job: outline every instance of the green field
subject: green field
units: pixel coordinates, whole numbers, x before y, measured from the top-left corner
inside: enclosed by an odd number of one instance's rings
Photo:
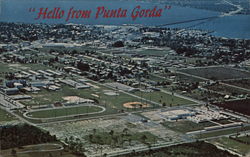
[[[90,94],[94,92],[90,90],[92,89],[80,89],[78,90],[74,88],[67,85],[62,85],[61,89],[58,91],[53,91],[42,89],[37,93],[29,93],[30,96],[32,96],[32,100],[26,100],[20,101],[25,105],[29,106],[40,105],[47,105],[52,104],[58,102],[66,102],[63,98],[63,97],[70,96],[78,96],[84,98],[92,98],[94,97]]]
[[[244,156],[250,152],[250,145],[245,144],[237,141],[233,139],[231,139],[227,137],[224,137],[220,138],[208,141],[214,144],[216,144],[231,150],[238,152],[238,153],[243,155]],[[249,136],[248,139],[250,138]]]
[[[241,141],[250,143],[250,136],[248,135],[246,136],[237,137],[237,139],[241,140]]]
[[[148,80],[159,82],[165,81],[168,79],[165,79],[156,75],[149,74],[149,76]]]
[[[171,95],[164,93],[160,91],[155,91],[153,92],[135,92],[134,94],[141,97],[149,100],[154,101],[161,104],[165,103],[167,107],[168,106],[174,106],[190,104],[194,104],[196,103],[185,99],[184,99]]]
[[[164,56],[168,54],[169,54],[169,52],[170,48],[167,48],[163,50],[153,49],[143,49],[139,51],[137,51],[137,54],[143,55],[156,56]]]
[[[165,127],[178,132],[185,133],[193,131],[201,130],[205,128],[204,127],[214,126],[216,124],[214,124],[210,122],[204,122],[199,124],[186,120],[179,120],[181,121],[173,122],[167,122],[167,121],[162,123],[163,127],[164,125]]]
[[[224,135],[235,134],[244,130],[250,130],[250,126],[246,126],[246,127],[235,128],[229,129],[231,128],[224,130],[220,130],[211,132],[198,135],[197,134],[197,138],[206,138],[219,136]]]
[[[32,112],[31,111],[28,115],[34,118],[49,118],[56,117],[67,116],[81,114],[85,114],[95,112],[101,111],[102,109],[98,107],[92,106],[77,106],[79,107],[64,108],[56,109],[44,110]]]
[[[228,67],[221,67],[217,66],[219,67],[213,67],[197,68],[185,69],[179,70],[182,72],[193,75],[209,79],[213,80],[217,80],[234,79],[248,78],[250,77],[250,73],[248,72],[243,71],[236,69],[235,69]]]
[[[9,66],[7,65],[9,64],[0,63],[0,68],[1,66],[0,71],[1,72],[11,72],[11,70]]]
[[[0,121],[9,121],[17,119],[5,111],[1,109],[0,110]]]

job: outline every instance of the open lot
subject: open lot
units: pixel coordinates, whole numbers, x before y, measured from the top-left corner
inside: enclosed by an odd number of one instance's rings
[[[214,80],[221,80],[232,79],[249,78],[250,76],[250,72],[243,71],[232,68],[226,67],[207,67],[203,68],[195,68],[185,69],[179,70],[179,71],[192,75],[198,76],[200,77],[209,79]]]
[[[250,99],[243,99],[245,100],[241,100],[229,101],[223,102],[214,104],[214,105],[225,108],[226,109],[227,109],[237,112],[248,115],[250,115],[249,105],[250,103]]]
[[[194,102],[181,98],[168,94],[164,93],[160,91],[154,91],[152,92],[135,92],[135,95],[139,96],[143,98],[157,102],[161,104],[166,104],[166,106],[176,106],[180,105],[195,104]],[[146,101],[145,103],[147,103]]]
[[[178,120],[180,121],[173,122],[169,122],[167,121],[162,123],[163,125],[164,126],[168,128],[178,132],[185,133],[193,131],[201,130],[205,128],[204,127],[216,126],[217,125],[211,122],[203,122],[198,124],[187,120]]]
[[[207,86],[206,88],[210,90],[215,91],[220,93],[224,93],[225,95],[229,95],[234,96],[243,95],[250,94],[250,91],[248,92],[244,90],[236,88],[229,86],[227,86],[223,84],[214,84],[216,85]]]
[[[250,145],[242,143],[243,142],[239,142],[233,139],[227,137],[223,137],[221,138],[215,139],[208,141],[211,143],[227,149],[231,150],[240,154],[244,156],[248,156],[246,155],[250,153]],[[250,137],[247,138],[250,139]]]
[[[213,132],[203,133],[198,135],[197,133],[196,138],[200,139],[212,137],[220,136],[224,135],[237,134],[237,133],[242,131],[245,130],[243,131],[248,131],[250,130],[250,126],[244,126],[246,127],[234,128],[230,128],[225,130],[211,131]]]
[[[169,54],[169,51],[172,49],[168,48],[163,48],[165,49],[142,49],[136,52],[138,54],[142,55],[157,56],[163,56]]]
[[[0,110],[0,122],[3,121],[9,121],[17,119],[5,111],[1,109]]]
[[[242,79],[240,80],[226,81],[225,82],[225,83],[236,86],[243,88],[248,89],[250,90],[250,79]]]
[[[205,80],[201,79],[195,77],[189,76],[183,74],[177,73],[176,76],[176,80],[180,81],[181,82],[191,83],[198,82],[202,82]]]

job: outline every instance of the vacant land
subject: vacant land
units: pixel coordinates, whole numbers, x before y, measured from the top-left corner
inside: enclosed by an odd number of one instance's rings
[[[229,95],[235,96],[239,95],[243,95],[250,94],[250,91],[248,92],[244,90],[236,88],[229,86],[228,86],[221,84],[216,84],[214,85],[208,86],[206,87],[207,89],[222,93]]]
[[[249,89],[250,89],[250,79],[243,79],[239,80],[227,81],[224,82],[228,84],[237,86],[242,88]]]
[[[195,104],[194,102],[181,98],[177,97],[173,95],[167,94],[160,91],[154,91],[152,92],[135,92],[135,95],[139,96],[148,100],[154,101],[159,103],[161,104],[165,104],[167,106],[174,106],[190,104]],[[147,103],[146,101],[145,103]]]
[[[161,124],[167,128],[171,129],[171,130],[183,133],[191,132],[192,131],[203,130],[205,126],[206,127],[215,126],[215,124],[211,122],[203,122],[198,124],[187,120],[178,120],[180,121],[172,122],[164,122]]]
[[[0,121],[7,121],[14,120],[17,119],[5,111],[1,109],[0,110]]]
[[[168,48],[163,50],[157,49],[143,49],[139,51],[137,51],[137,54],[143,55],[154,56],[164,56],[168,54],[169,54],[170,48]]]
[[[240,100],[230,101],[218,103],[215,103],[214,105],[225,108],[226,109],[227,109],[237,112],[248,115],[250,115],[249,105],[250,103],[250,99],[246,99],[244,100]]]
[[[197,135],[197,138],[201,139],[206,138],[219,136],[224,135],[237,134],[239,132],[244,131],[248,131],[250,130],[250,126],[244,126],[246,127],[235,128],[231,128],[224,130],[213,131],[208,133],[204,133],[199,135]]]
[[[225,148],[236,152],[243,155],[244,156],[245,156],[249,153],[250,147],[250,145],[245,144],[241,142],[239,142],[233,139],[227,137],[224,137],[216,139],[209,141],[212,143],[220,146]],[[250,137],[247,138],[250,139]]]
[[[179,70],[182,72],[193,75],[209,79],[214,80],[220,80],[233,79],[248,78],[250,77],[250,73],[245,71],[242,71],[235,69],[227,67],[207,67],[205,68],[199,68],[185,69]]]
[[[189,76],[182,74],[177,73],[176,76],[176,80],[180,81],[181,82],[192,83],[205,81],[201,79],[195,77]]]

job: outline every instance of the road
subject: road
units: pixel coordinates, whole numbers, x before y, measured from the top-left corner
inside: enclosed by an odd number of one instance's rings
[[[237,8],[236,10],[231,11],[227,13],[225,13],[218,17],[221,17],[230,16],[238,13],[242,11],[244,9],[239,5],[233,4],[232,2],[225,0],[222,1],[228,4]]]
[[[148,146],[145,146],[141,147],[136,147],[128,149],[115,151],[111,152],[108,153],[108,157],[115,157],[115,156],[128,154],[134,152],[139,152],[148,151],[149,149],[149,147]],[[175,142],[171,143],[167,142],[169,143],[162,143],[150,146],[151,151],[152,150],[156,150],[158,149],[167,147],[181,144],[195,142],[195,139],[188,141]],[[204,140],[205,141],[219,138],[224,137],[228,137],[234,135],[235,135],[235,133],[231,133],[233,134],[222,135],[211,137],[199,139],[200,141]],[[100,151],[98,154],[92,155],[88,157],[100,157],[101,155]],[[238,132],[241,133],[245,133],[245,131],[241,131],[243,132]],[[250,131],[246,131],[249,132],[250,132]]]

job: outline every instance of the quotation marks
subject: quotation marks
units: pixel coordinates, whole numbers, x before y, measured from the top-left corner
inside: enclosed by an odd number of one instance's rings
[[[36,9],[34,8],[29,8],[29,12],[35,12]]]

